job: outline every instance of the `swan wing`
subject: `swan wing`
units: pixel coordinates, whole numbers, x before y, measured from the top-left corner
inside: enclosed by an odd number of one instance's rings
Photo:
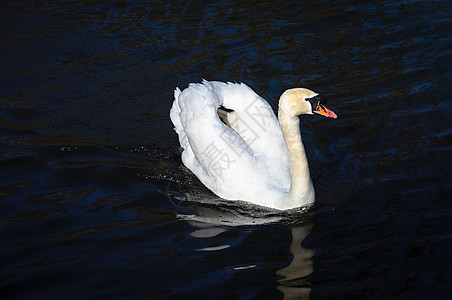
[[[228,83],[203,81],[217,96],[221,105],[234,111],[228,114],[228,124],[245,142],[254,155],[257,164],[261,172],[265,172],[271,180],[273,184],[287,190],[290,188],[290,169],[289,158],[286,145],[277,119],[272,108],[267,101],[254,92],[250,87],[243,83]]]
[[[182,154],[182,161],[200,180],[206,186],[220,197],[232,200],[241,199],[264,205],[260,199],[267,198],[273,193],[277,194],[288,190],[290,186],[290,174],[287,150],[276,118],[269,104],[244,84],[213,82],[203,81],[203,84],[192,84],[181,92],[177,87],[170,116],[179,137],[179,141],[184,150]],[[228,116],[229,127],[218,118],[217,109],[221,106],[234,110]]]

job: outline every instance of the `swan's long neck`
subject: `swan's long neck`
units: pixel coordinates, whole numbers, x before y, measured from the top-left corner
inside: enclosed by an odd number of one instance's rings
[[[300,122],[298,116],[292,116],[282,113],[280,109],[278,113],[279,122],[284,139],[286,143],[289,156],[291,179],[291,185],[287,201],[287,205],[290,206],[297,207],[310,204],[314,202],[314,190],[310,175],[308,163],[304,147],[302,141],[300,129]]]

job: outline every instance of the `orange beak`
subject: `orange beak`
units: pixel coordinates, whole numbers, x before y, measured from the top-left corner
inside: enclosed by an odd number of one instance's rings
[[[337,117],[337,115],[332,111],[325,107],[323,104],[320,103],[319,102],[314,110],[314,114],[315,113],[322,115],[326,117],[328,117],[336,119]]]

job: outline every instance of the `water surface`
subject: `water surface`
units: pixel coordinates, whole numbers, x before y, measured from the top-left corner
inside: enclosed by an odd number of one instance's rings
[[[452,139],[451,104],[451,1],[395,1],[387,4],[371,1],[321,1],[301,3],[296,1],[224,1],[205,3],[198,1],[23,1],[1,4],[0,91],[0,255],[0,292],[5,299],[89,299],[188,298],[192,299],[395,298],[444,298],[452,291],[451,176]],[[316,205],[309,210],[280,214],[252,206],[209,201],[189,202],[179,198],[181,191],[195,193],[201,200],[214,198],[180,163],[176,155],[178,143],[168,116],[175,87],[185,88],[189,82],[199,82],[203,79],[244,82],[269,101],[276,111],[278,97],[287,87],[305,86],[328,97],[328,106],[340,116],[336,120],[304,115],[301,127],[316,193]]]

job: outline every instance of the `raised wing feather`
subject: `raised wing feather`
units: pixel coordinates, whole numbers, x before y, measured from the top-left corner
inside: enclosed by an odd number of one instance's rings
[[[244,84],[240,84],[203,81],[203,84],[190,84],[189,88],[182,91],[176,88],[175,99],[170,115],[179,137],[180,144],[184,149],[182,159],[185,165],[210,189],[222,198],[233,200],[238,199],[245,199],[252,202],[260,197],[268,197],[273,191],[276,198],[283,191],[287,192],[290,187],[290,178],[288,154],[277,120],[271,108],[265,100],[260,97]],[[217,108],[221,105],[234,110],[228,117],[231,128],[225,125],[219,118],[217,114]]]

